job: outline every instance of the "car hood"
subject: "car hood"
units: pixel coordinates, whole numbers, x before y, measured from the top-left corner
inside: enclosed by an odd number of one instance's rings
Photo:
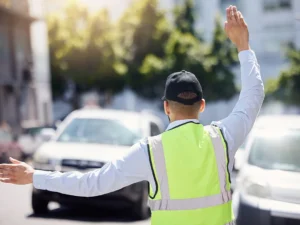
[[[269,189],[270,193],[272,199],[280,201],[295,203],[300,204],[300,172],[285,171],[279,170],[268,170],[248,165],[244,167],[240,174],[241,176],[244,172],[244,176],[252,177],[261,180],[265,181]]]
[[[60,160],[65,159],[72,159],[97,161],[108,162],[116,159],[121,157],[131,146],[124,146],[95,144],[77,143],[69,143],[51,142],[47,142],[42,145],[37,151],[34,155],[34,161],[39,162],[45,162],[50,159]]]
[[[300,174],[299,172],[281,171],[270,171],[269,175],[266,178],[269,185],[271,194],[271,198],[275,200],[289,202],[296,203],[300,204]]]

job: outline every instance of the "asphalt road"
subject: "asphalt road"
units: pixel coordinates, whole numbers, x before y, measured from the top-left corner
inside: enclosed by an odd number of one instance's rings
[[[95,224],[110,225],[120,225],[124,224],[145,225],[150,225],[150,221],[134,221],[128,216],[126,212],[115,211],[91,210],[92,209],[73,210],[65,208],[60,208],[57,204],[53,203],[50,204],[50,212],[41,216],[34,215],[31,208],[31,185],[23,186],[17,186],[0,183],[0,225],[75,225]]]

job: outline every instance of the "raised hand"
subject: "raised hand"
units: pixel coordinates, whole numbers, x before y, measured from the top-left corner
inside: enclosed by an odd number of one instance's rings
[[[9,159],[13,163],[11,164],[0,164],[0,182],[6,183],[10,183],[20,185],[31,184],[33,180],[33,176],[34,170],[31,166],[25,163],[12,158]]]
[[[237,7],[235,6],[230,6],[226,9],[227,21],[225,21],[225,31],[229,39],[235,44],[238,49],[239,52],[244,50],[248,50],[250,49],[249,42],[249,34],[248,27],[245,21],[241,12],[237,11]]]

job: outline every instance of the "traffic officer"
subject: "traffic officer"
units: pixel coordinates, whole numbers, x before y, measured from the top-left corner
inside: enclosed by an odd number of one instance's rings
[[[22,184],[33,184],[35,188],[72,195],[88,197],[102,195],[140,181],[148,181],[150,185],[149,204],[152,211],[152,225],[217,225],[234,224],[234,218],[231,205],[230,176],[233,166],[235,152],[245,139],[252,127],[258,114],[264,98],[263,83],[261,79],[259,66],[254,52],[250,50],[248,28],[242,16],[235,6],[230,6],[227,10],[227,20],[225,24],[225,30],[228,36],[238,49],[241,68],[241,74],[242,88],[239,99],[232,113],[225,119],[215,122],[208,126],[204,126],[198,122],[199,113],[203,112],[205,107],[201,85],[193,73],[185,71],[173,73],[167,78],[163,100],[165,113],[169,117],[170,123],[166,131],[158,136],[147,138],[132,146],[130,151],[122,158],[106,164],[103,168],[86,173],[72,172],[64,173],[39,171],[22,162],[11,159],[12,164],[0,164],[0,181],[5,183]]]

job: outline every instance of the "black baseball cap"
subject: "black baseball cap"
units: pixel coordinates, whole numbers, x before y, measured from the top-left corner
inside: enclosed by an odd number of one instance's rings
[[[182,72],[175,72],[168,76],[166,81],[164,95],[162,99],[162,100],[166,101],[168,100],[178,102],[185,105],[192,105],[197,102],[201,100],[203,96],[203,93],[202,88],[199,81],[193,73],[188,72],[184,70],[180,71]],[[179,97],[180,94],[185,92],[190,92],[195,94],[195,97],[191,99],[184,99]]]

